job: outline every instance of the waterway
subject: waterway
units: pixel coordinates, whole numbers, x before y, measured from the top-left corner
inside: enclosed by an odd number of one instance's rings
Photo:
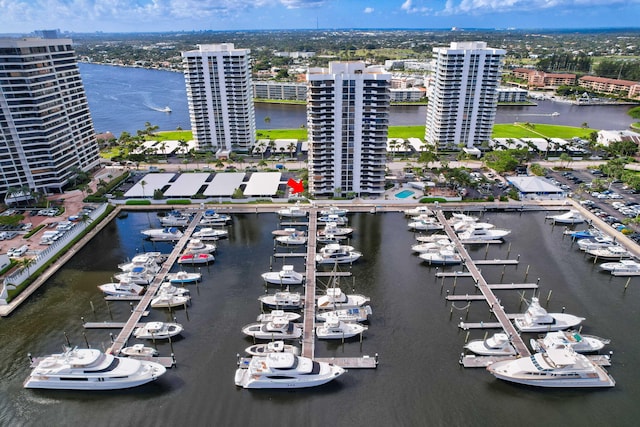
[[[111,131],[118,137],[123,130],[133,134],[145,127],[146,121],[162,130],[189,129],[190,125],[184,79],[181,73],[139,68],[130,68],[80,63],[80,69],[96,131],[101,132]],[[580,126],[584,123],[595,129],[617,130],[626,129],[634,120],[626,114],[630,106],[582,106],[545,100],[537,101],[537,106],[499,106],[495,123],[531,122],[575,126]],[[255,107],[257,129],[292,129],[306,125],[306,110],[304,105],[257,103]],[[403,126],[424,125],[426,116],[426,106],[392,106],[390,117],[390,126]],[[169,106],[173,112],[165,113],[157,110]]]
[[[11,317],[0,320],[0,424],[8,426],[128,425],[253,426],[509,426],[581,426],[590,425],[635,426],[640,416],[640,371],[635,365],[640,346],[635,336],[640,324],[638,279],[632,279],[625,293],[626,279],[603,274],[562,235],[563,227],[553,227],[544,221],[544,213],[491,213],[482,219],[513,230],[506,244],[471,249],[472,258],[520,258],[520,266],[503,268],[496,266],[482,266],[489,283],[535,282],[539,279],[542,302],[552,292],[548,311],[562,311],[586,317],[583,332],[612,339],[613,364],[608,370],[618,382],[614,389],[590,390],[545,390],[510,384],[495,379],[483,369],[462,369],[457,362],[467,334],[456,327],[461,317],[468,322],[492,321],[486,303],[473,301],[468,312],[454,309],[444,298],[447,292],[462,294],[475,292],[469,279],[435,279],[436,269],[425,266],[410,250],[415,235],[407,230],[405,217],[399,213],[352,215],[350,224],[356,229],[351,242],[365,257],[349,269],[354,277],[341,280],[342,288],[371,296],[373,315],[363,342],[319,342],[316,348],[317,357],[379,355],[380,364],[376,370],[352,370],[334,382],[316,389],[248,391],[236,388],[233,381],[237,355],[252,342],[239,332],[242,326],[253,321],[260,310],[257,298],[265,291],[259,274],[268,270],[274,249],[271,231],[279,226],[275,214],[235,215],[228,239],[219,241],[215,264],[200,268],[205,280],[197,287],[192,286],[192,306],[173,314],[152,308],[148,319],[170,321],[173,316],[186,327],[182,338],[172,344],[179,365],[153,384],[126,391],[106,392],[23,390],[22,383],[29,371],[27,353],[39,356],[61,350],[66,334],[73,345],[86,346],[81,321],[125,320],[131,308],[127,302],[111,302],[108,307],[96,286],[111,279],[119,263],[141,251],[160,250],[167,253],[171,248],[167,243],[152,244],[141,239],[140,230],[160,223],[155,213],[130,213],[127,218],[114,220]],[[517,291],[497,291],[508,314],[525,310]],[[110,342],[108,330],[87,330],[86,339],[92,347],[107,348]],[[157,345],[162,356],[172,352],[167,343]],[[297,270],[302,270],[302,259],[290,259]],[[472,331],[469,339],[482,338],[483,331]],[[279,268],[283,261],[275,260],[272,267]]]

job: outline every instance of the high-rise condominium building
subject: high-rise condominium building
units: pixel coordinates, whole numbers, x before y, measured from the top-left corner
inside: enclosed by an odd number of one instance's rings
[[[452,42],[450,47],[434,48],[436,63],[435,75],[429,87],[425,138],[428,143],[444,148],[454,148],[463,145],[470,148],[490,140],[496,113],[499,83],[501,78],[502,62],[506,51],[487,47],[485,42]]]
[[[308,87],[307,104],[307,123],[309,143],[309,192],[315,196],[379,195],[384,194],[385,166],[390,100],[389,92],[391,76],[378,67],[367,67],[361,62],[331,62],[328,68],[310,68],[307,74]]]
[[[246,49],[236,49],[233,44],[212,44],[208,45],[198,45],[198,49],[184,52],[182,54],[191,125],[195,142],[199,151],[212,151],[219,154],[233,151],[248,152],[255,142],[255,115],[253,102],[250,63],[250,51]]]
[[[99,164],[99,152],[88,104],[71,39],[6,38],[0,40],[0,194],[14,193],[18,190],[29,190],[47,193],[60,192],[70,179],[74,177],[78,170],[88,171]]]

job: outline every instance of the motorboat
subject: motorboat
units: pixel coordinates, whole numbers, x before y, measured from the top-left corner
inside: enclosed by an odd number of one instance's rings
[[[169,295],[186,295],[190,294],[190,292],[187,288],[175,286],[176,285],[169,283],[171,282],[165,282],[160,285],[160,286],[158,290],[158,293],[163,293]]]
[[[443,238],[434,242],[430,242],[418,243],[411,246],[412,252],[419,253],[424,253],[432,251],[437,249],[444,248],[448,248],[446,247],[452,248],[452,243],[448,238]]]
[[[298,324],[289,321],[284,318],[275,318],[268,322],[262,322],[245,325],[242,329],[242,333],[246,335],[251,336],[257,339],[273,340],[296,339],[300,338],[302,335],[302,327]]]
[[[351,263],[358,260],[362,255],[362,253],[354,250],[352,246],[337,244],[329,244],[324,246],[316,256],[316,262],[320,264],[330,264]]]
[[[150,304],[152,308],[171,308],[181,306],[185,306],[190,301],[190,297],[187,293],[182,295],[160,292],[151,300]]]
[[[160,218],[160,222],[163,227],[185,227],[189,225],[191,218],[187,216],[181,215],[167,215]]]
[[[292,265],[283,265],[281,270],[276,272],[266,272],[261,275],[263,279],[266,283],[278,285],[299,285],[303,283],[304,279],[304,275],[301,273],[295,271]]]
[[[134,329],[133,334],[137,339],[168,339],[177,335],[183,331],[183,326],[177,323],[168,323],[155,321],[153,322],[148,322],[141,326]]]
[[[346,339],[363,334],[368,328],[368,327],[356,322],[357,323],[345,322],[337,318],[337,317],[327,318],[327,321],[316,327],[315,333],[318,339]]]
[[[573,350],[579,353],[597,352],[602,349],[606,345],[610,343],[610,340],[591,335],[585,335],[573,330],[568,331],[560,331],[548,332],[544,337],[530,340],[531,348],[535,351],[545,351],[550,348],[554,348],[564,346],[571,346]]]
[[[372,313],[372,308],[368,305],[336,310],[318,312],[316,315],[316,320],[323,322],[334,318],[346,322],[366,322]]]
[[[458,234],[459,239],[464,243],[466,241],[482,241],[501,240],[512,232],[510,230],[494,228],[481,228],[472,226]]]
[[[303,235],[296,233],[292,233],[284,236],[278,236],[275,238],[277,242],[283,245],[303,245],[307,243],[307,237]]]
[[[419,215],[426,215],[431,216],[433,215],[433,211],[428,208],[429,207],[423,206],[416,206],[416,207],[404,211],[405,216],[410,217],[411,217]]]
[[[323,245],[334,244],[341,244],[343,240],[347,239],[347,236],[338,236],[321,232],[319,231],[316,238],[316,243],[319,244]]]
[[[624,259],[617,262],[609,262],[601,264],[600,267],[602,270],[609,271],[611,275],[618,276],[635,276],[640,275],[640,263],[634,260],[629,259],[624,261]]]
[[[429,265],[456,265],[462,263],[462,258],[459,253],[449,249],[438,249],[433,251],[422,253],[418,255],[420,259],[427,263]]]
[[[409,230],[418,231],[436,231],[445,229],[443,226],[436,218],[430,217],[428,218],[424,218],[417,220],[409,222],[407,226]]]
[[[548,349],[544,352],[536,353],[528,357],[523,357],[494,362],[486,369],[497,378],[503,380],[527,385],[543,387],[563,387],[567,388],[588,387],[613,387],[615,382],[605,369],[583,355],[577,353],[569,346]]]
[[[225,214],[221,214],[213,210],[208,209],[204,212],[201,218],[200,223],[202,225],[212,225],[216,224],[221,225],[226,225],[232,221],[232,216]]]
[[[98,286],[101,291],[107,295],[112,296],[120,297],[129,296],[138,296],[144,293],[145,287],[130,281],[122,281],[110,283],[106,283]]]
[[[293,234],[305,235],[305,231],[303,230],[299,230],[295,228],[291,227],[287,227],[287,228],[280,229],[272,231],[272,235],[277,236],[285,236]]]
[[[452,213],[452,215],[447,221],[455,230],[455,225],[459,223],[463,223],[467,224],[472,223],[477,223],[479,219],[478,217],[465,214],[461,213]]]
[[[254,388],[259,389],[281,388],[286,389],[312,387],[325,384],[337,378],[347,371],[336,365],[324,362],[318,362],[308,358],[284,352],[268,353],[263,356],[254,356],[245,364],[240,365],[235,374],[235,385],[250,389]]]
[[[273,310],[267,313],[262,313],[257,316],[257,321],[263,323],[267,322],[272,321],[277,318],[283,318],[289,321],[297,321],[302,317],[301,314],[295,312],[280,310]]]
[[[435,234],[421,235],[417,235],[415,240],[421,243],[425,243],[436,242],[441,240],[446,239],[448,240],[449,238],[446,234],[440,233],[433,233]]]
[[[158,355],[157,350],[151,347],[144,346],[144,344],[135,344],[132,346],[126,347],[120,350],[120,354],[130,357],[139,357],[143,358],[154,357]]]
[[[172,284],[184,284],[195,283],[201,280],[202,275],[198,272],[191,273],[183,271],[179,271],[179,272],[167,274],[166,279]]]
[[[155,380],[166,372],[166,368],[159,364],[154,362],[129,358],[124,358],[104,353],[97,349],[66,348],[63,353],[49,355],[43,358],[35,359],[32,364],[33,369],[24,383],[24,388],[86,390],[109,390],[124,389],[139,386]]]
[[[478,355],[489,356],[507,356],[516,355],[517,353],[508,336],[506,333],[496,333],[485,339],[473,340],[469,341],[464,347],[466,349]]]
[[[333,222],[327,222],[325,227],[317,232],[317,236],[322,236],[330,234],[334,236],[347,236],[352,234],[354,230],[350,227],[340,227],[337,223]]]
[[[304,308],[304,300],[300,293],[296,292],[291,292],[287,291],[276,292],[275,294],[266,294],[259,297],[258,299],[263,305],[277,309],[286,309],[292,310]]]
[[[597,259],[606,260],[622,260],[626,258],[631,258],[633,255],[627,250],[623,247],[618,245],[614,245],[601,248],[589,249],[585,250],[586,254],[593,257]]]
[[[193,238],[187,244],[185,248],[185,253],[196,254],[206,253],[209,254],[215,252],[218,247],[214,244],[208,243],[204,243],[201,239]]]
[[[515,326],[522,332],[547,332],[567,329],[575,327],[582,322],[584,318],[569,314],[563,313],[549,313],[540,305],[538,297],[533,297],[527,309],[524,314],[515,318],[514,321]]]
[[[561,214],[554,215],[550,215],[545,218],[551,219],[554,224],[576,224],[583,223],[585,220],[581,213],[578,211],[573,209]]]
[[[131,271],[138,267],[141,267],[148,271],[149,273],[156,274],[160,271],[161,267],[154,258],[149,258],[142,256],[137,256],[129,262],[119,264],[118,267],[121,271],[126,272]]]
[[[370,301],[370,298],[360,294],[350,294],[348,295],[342,292],[341,288],[337,287],[331,287],[326,290],[326,295],[318,296],[316,305],[319,310],[333,310],[353,308],[361,307]]]
[[[317,220],[319,224],[325,223],[326,224],[333,223],[339,226],[347,225],[348,223],[348,218],[345,216],[341,216],[333,214],[328,214],[330,215],[326,215],[318,216]]]
[[[200,253],[196,254],[190,253],[185,253],[179,257],[177,262],[180,264],[207,264],[215,261],[215,257],[211,254],[207,253]]]
[[[192,237],[202,240],[217,240],[228,237],[228,231],[225,229],[217,229],[206,227],[199,230],[193,233]]]
[[[602,248],[610,246],[617,244],[614,239],[608,236],[596,236],[591,238],[587,238],[579,240],[577,244],[580,250],[584,251],[594,249]]]
[[[123,272],[114,276],[115,279],[121,282],[130,282],[141,285],[147,285],[152,282],[156,275],[157,274],[145,267],[138,266],[129,271]]]
[[[563,234],[569,235],[572,239],[576,240],[588,238],[593,238],[599,236],[603,235],[602,234],[601,232],[593,229],[586,229],[584,230],[566,230]]]
[[[151,240],[156,241],[177,241],[182,237],[183,233],[182,231],[175,227],[164,227],[166,228],[155,229],[151,229],[143,230],[141,233],[145,236]]]
[[[307,211],[302,209],[299,202],[295,202],[297,203],[293,206],[292,206],[278,210],[277,213],[280,217],[295,218],[301,218],[307,216]]]
[[[453,230],[457,233],[461,233],[470,229],[491,229],[495,227],[492,223],[474,221],[466,220],[460,220],[452,225]]]
[[[297,346],[293,345],[286,344],[281,340],[277,340],[266,343],[261,343],[255,344],[246,348],[245,351],[248,354],[254,356],[262,356],[266,354],[273,353],[280,353],[284,352],[291,353],[295,355],[299,355],[300,350]]]
[[[320,210],[319,215],[322,216],[335,215],[340,216],[344,216],[348,214],[349,210],[345,208],[340,208],[336,206],[329,206],[328,208]]]

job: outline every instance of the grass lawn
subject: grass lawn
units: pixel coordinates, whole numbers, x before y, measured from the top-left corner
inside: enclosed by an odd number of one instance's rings
[[[406,139],[412,137],[416,137],[422,140],[425,134],[425,126],[389,126],[388,138],[401,138]]]
[[[181,131],[161,131],[156,133],[152,136],[145,138],[148,140],[166,141],[167,140],[178,140],[182,139],[188,141],[193,139],[193,135],[191,130],[185,130]]]
[[[569,139],[573,137],[579,137],[587,139],[592,132],[597,131],[596,129],[543,124],[533,124],[533,128],[529,128],[521,124],[495,124],[493,128],[492,137],[495,138],[556,138]]]
[[[257,130],[256,134],[257,136],[256,140],[263,139],[268,139],[272,140],[279,139],[290,139],[307,140],[307,128],[298,128],[296,129],[271,129],[267,130],[265,129]]]

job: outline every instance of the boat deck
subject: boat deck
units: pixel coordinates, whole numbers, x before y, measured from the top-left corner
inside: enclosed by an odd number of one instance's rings
[[[505,360],[514,359],[514,356],[487,356],[465,355],[461,355],[459,362],[464,368],[485,368],[495,362]],[[611,365],[610,358],[605,355],[586,355],[587,358],[599,366],[607,367]]]

